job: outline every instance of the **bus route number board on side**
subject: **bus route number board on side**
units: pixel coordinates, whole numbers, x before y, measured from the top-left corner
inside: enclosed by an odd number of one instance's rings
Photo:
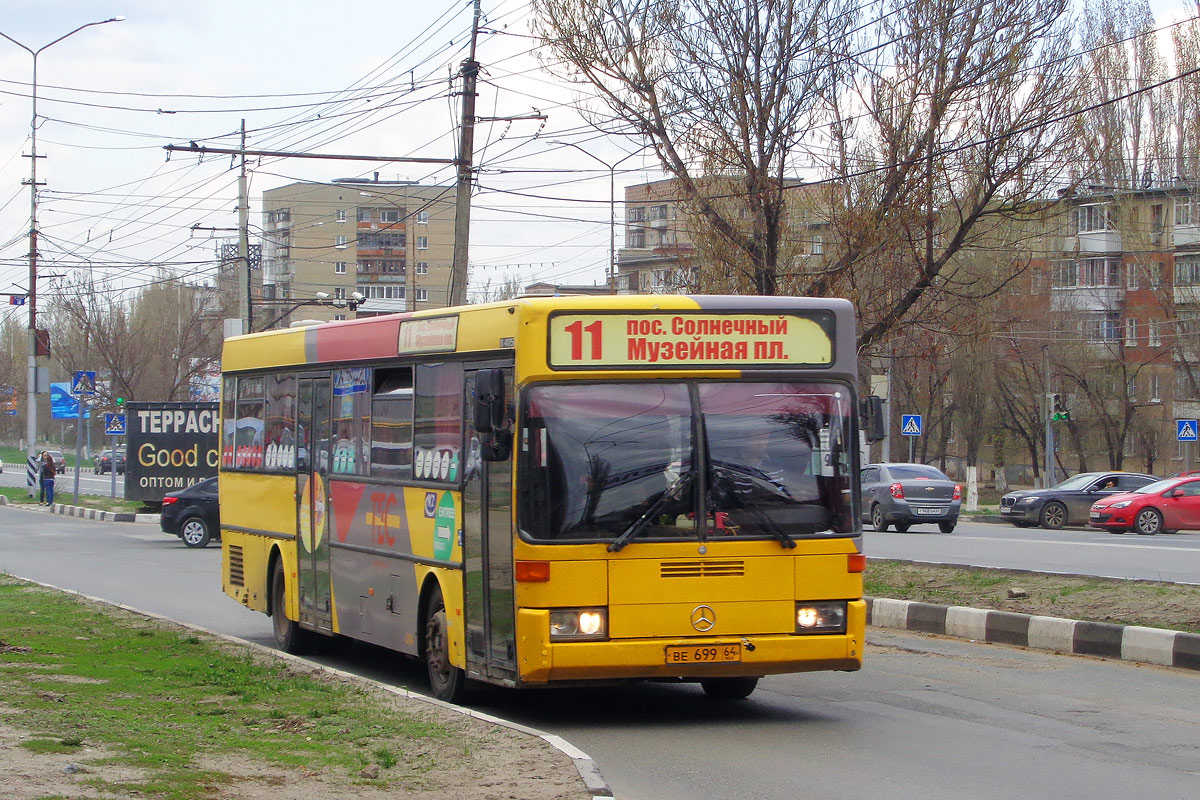
[[[742,645],[738,644],[725,644],[682,646],[666,646],[666,664],[688,664],[738,662],[742,661]]]

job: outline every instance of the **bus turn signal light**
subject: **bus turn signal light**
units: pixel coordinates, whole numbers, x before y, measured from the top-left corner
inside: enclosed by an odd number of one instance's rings
[[[858,553],[848,555],[848,564],[847,568],[849,573],[864,573],[866,565],[866,554]]]
[[[548,582],[550,578],[550,563],[547,561],[515,561],[515,577],[518,582]]]

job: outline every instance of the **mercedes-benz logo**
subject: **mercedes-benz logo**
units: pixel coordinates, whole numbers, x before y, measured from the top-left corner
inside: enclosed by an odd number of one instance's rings
[[[715,613],[712,608],[706,605],[699,605],[691,613],[690,620],[693,628],[699,632],[708,632],[715,626]]]

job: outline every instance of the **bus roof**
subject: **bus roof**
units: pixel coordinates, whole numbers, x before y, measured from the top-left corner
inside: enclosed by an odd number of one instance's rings
[[[786,313],[828,311],[836,318],[836,341],[829,341],[829,363],[855,363],[855,330],[852,306],[848,301],[837,299],[716,295],[577,295],[549,297],[528,297],[499,302],[385,315],[232,337],[224,342],[222,369],[227,372],[314,364],[375,361],[411,354],[494,352],[514,348],[518,330],[533,327],[544,332],[550,315],[565,312],[609,314],[669,314],[680,312],[703,318],[734,314],[767,317]]]

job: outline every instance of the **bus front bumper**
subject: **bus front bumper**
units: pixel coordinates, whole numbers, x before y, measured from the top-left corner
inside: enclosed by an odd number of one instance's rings
[[[799,635],[758,634],[571,642],[549,642],[549,611],[534,609],[521,609],[518,614],[519,664],[520,683],[524,685],[567,682],[673,678],[697,679],[822,671],[853,671],[861,669],[865,623],[865,602],[855,600],[848,605],[847,633]],[[681,655],[690,656],[696,648],[705,648],[703,655],[716,655],[719,661],[680,662]]]

